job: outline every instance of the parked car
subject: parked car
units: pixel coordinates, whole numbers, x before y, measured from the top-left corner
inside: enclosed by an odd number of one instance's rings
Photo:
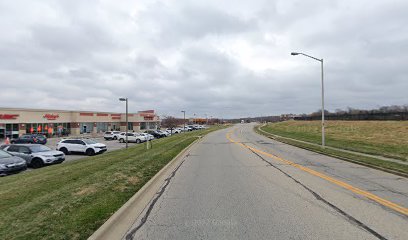
[[[154,136],[148,133],[139,133],[140,135],[145,137],[146,141],[149,141],[154,139]]]
[[[167,128],[165,131],[171,134],[176,134],[182,132],[177,128]]]
[[[119,131],[108,131],[104,133],[104,136],[103,136],[105,140],[116,140],[120,137],[118,136],[121,132]]]
[[[166,137],[166,134],[164,134],[156,130],[149,130],[144,132],[152,135],[156,138],[159,138]]]
[[[63,152],[54,150],[46,146],[39,144],[13,144],[9,145],[4,145],[0,148],[14,155],[23,158],[26,162],[28,166],[35,168],[39,168],[48,165],[52,164],[61,163],[65,160],[65,155]]]
[[[45,144],[47,143],[47,139],[44,135],[38,134],[24,134],[18,138],[12,139],[11,139],[10,143],[15,144],[22,144],[26,143],[37,144]]]
[[[27,169],[27,165],[25,160],[17,156],[15,156],[3,150],[0,150],[0,176],[3,176],[23,171]]]
[[[57,143],[57,149],[65,154],[76,153],[84,153],[89,156],[90,156],[101,153],[107,151],[107,148],[105,144],[99,143],[94,140],[90,139],[64,139]]]
[[[127,136],[127,142],[131,142],[140,143],[146,141],[146,138],[143,136],[137,133],[128,133]],[[125,143],[126,141],[126,134],[122,135],[121,134],[118,140],[120,141],[118,142]]]
[[[192,128],[188,127],[190,126],[185,126],[185,129],[184,127],[182,128],[181,129],[182,132],[185,132],[192,131]]]
[[[166,137],[171,135],[169,132],[161,130],[157,130],[158,133],[160,133]]]

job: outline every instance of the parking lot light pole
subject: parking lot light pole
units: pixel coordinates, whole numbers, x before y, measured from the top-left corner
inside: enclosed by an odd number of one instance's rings
[[[183,127],[183,132],[185,132],[185,115],[186,111],[184,110],[180,111],[183,112],[184,115],[183,120],[184,118],[183,122],[184,128]]]
[[[128,98],[119,98],[119,101],[125,101],[126,103],[126,132],[125,136],[126,142],[126,148],[128,148]]]
[[[321,144],[323,149],[325,146],[325,124],[324,98],[324,78],[323,63],[323,59],[319,59],[309,55],[303,53],[293,52],[291,54],[292,56],[301,55],[308,57],[320,62],[321,64],[321,102],[322,106],[321,110],[322,114],[321,126],[322,130],[322,142]]]

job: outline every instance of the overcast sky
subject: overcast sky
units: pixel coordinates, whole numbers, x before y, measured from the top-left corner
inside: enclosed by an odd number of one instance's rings
[[[25,0],[0,0],[0,107],[44,108],[76,110],[123,111],[124,105],[116,99],[126,96],[130,99],[130,111],[154,109],[161,115],[181,116],[180,110],[186,110],[188,116],[194,114],[226,118],[293,113],[307,113],[321,109],[320,62],[301,56],[290,56],[291,51],[303,52],[325,60],[326,110],[349,107],[370,108],[386,105],[397,105],[408,104],[408,1],[376,0],[281,0],[211,0],[201,1],[171,0],[161,1],[145,0],[121,1]]]

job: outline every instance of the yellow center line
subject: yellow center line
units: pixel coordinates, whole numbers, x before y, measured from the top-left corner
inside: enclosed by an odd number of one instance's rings
[[[261,154],[281,162],[285,163],[301,170],[310,174],[318,177],[341,187],[348,190],[372,200],[382,205],[390,208],[398,212],[403,214],[408,215],[408,208],[406,208],[397,204],[377,196],[369,192],[360,189],[349,184],[333,178],[319,172],[306,167],[295,163],[277,156],[249,146],[243,144],[234,140],[230,136],[233,130],[232,130],[226,134],[227,139],[231,142],[236,144],[240,146],[251,150],[259,154]]]

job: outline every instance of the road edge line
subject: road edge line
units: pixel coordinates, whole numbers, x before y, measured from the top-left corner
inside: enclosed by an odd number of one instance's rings
[[[177,167],[179,162],[190,152],[193,147],[203,139],[203,136],[197,136],[199,137],[190,144],[179,153],[157,173],[123,205],[90,236],[87,240],[101,240],[122,239],[138,217],[143,211],[147,205],[157,192],[168,175]]]
[[[403,172],[378,166],[358,161],[348,158],[334,154],[331,154],[319,151],[314,150],[309,148],[296,145],[286,142],[280,140],[279,138],[285,138],[290,140],[297,141],[296,139],[292,139],[273,134],[267,132],[259,128],[262,126],[257,126],[255,127],[259,132],[255,131],[255,133],[285,144],[286,144],[309,151],[335,158],[345,161],[364,166],[368,167],[385,172],[399,176],[403,177],[408,178],[408,174],[407,174]],[[386,161],[377,158],[375,158],[382,161]],[[305,144],[309,144],[307,143],[305,142]],[[261,132],[263,133],[258,133]],[[270,136],[265,136],[268,135]]]

